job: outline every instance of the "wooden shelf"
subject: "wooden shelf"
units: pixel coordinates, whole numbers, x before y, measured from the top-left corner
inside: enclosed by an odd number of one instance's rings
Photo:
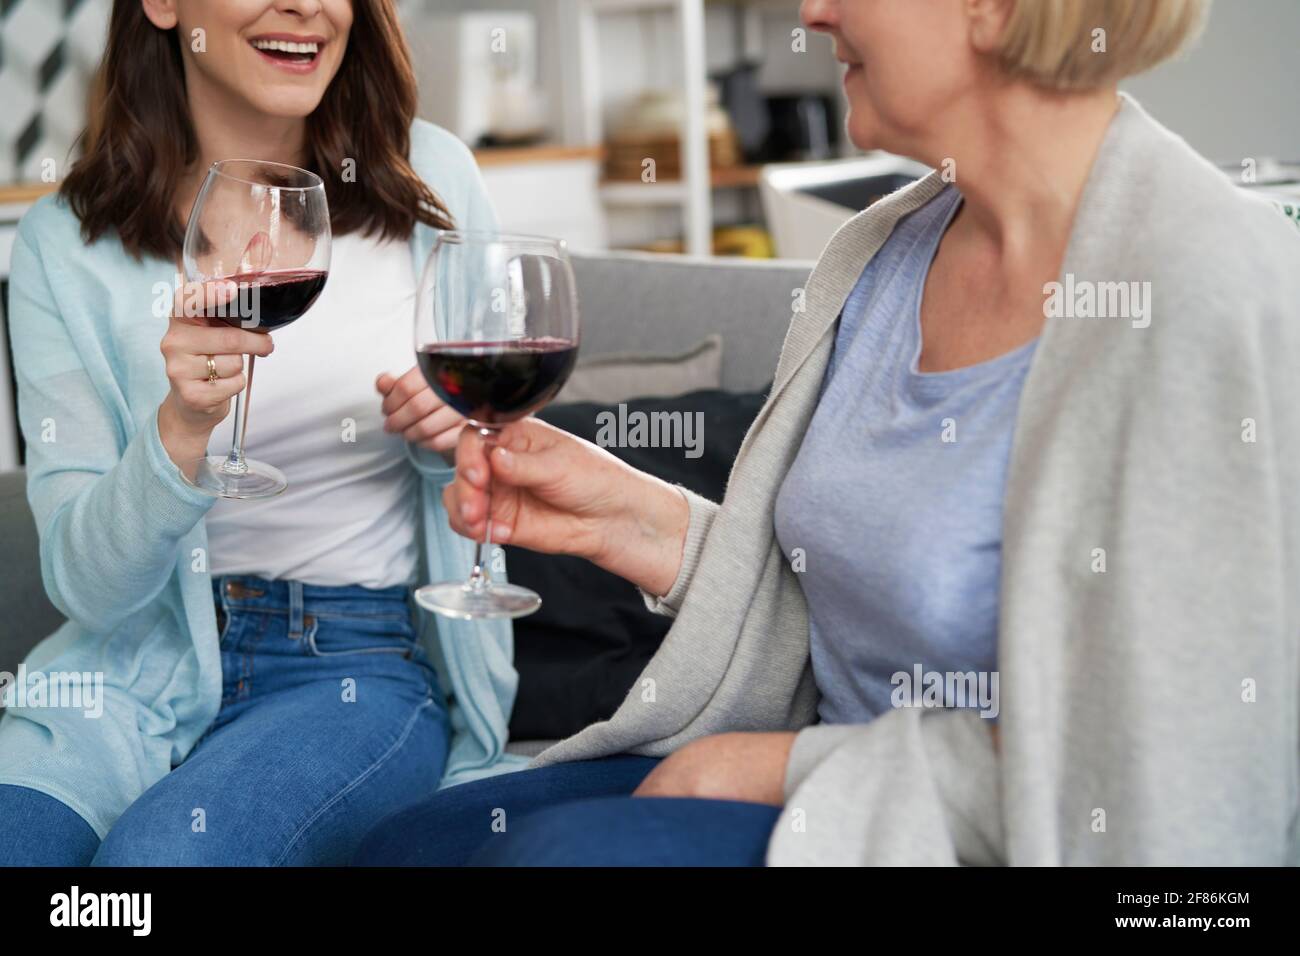
[[[635,204],[655,205],[682,202],[686,192],[681,179],[661,180],[655,183],[643,183],[638,180],[603,179],[601,183],[602,197],[609,201],[630,205]],[[713,189],[752,188],[758,185],[761,177],[762,165],[715,168],[711,171],[710,184]]]
[[[479,165],[484,167],[593,159],[600,163],[604,157],[604,149],[600,146],[570,146],[545,144],[536,146],[520,147],[489,147],[474,150],[474,156]]]
[[[603,158],[603,148],[598,146],[551,146],[479,149],[473,153],[480,166],[485,167],[592,159],[598,162]],[[647,184],[634,180],[603,180],[601,184],[602,195],[608,200],[623,204],[659,205],[680,203],[686,194],[680,179]],[[762,166],[735,166],[711,170],[711,185],[713,189],[748,188],[758,185]],[[35,183],[0,186],[0,205],[27,204],[58,188],[58,184]]]
[[[59,183],[26,183],[0,186],[0,205],[19,204],[31,203],[58,188]]]
[[[739,165],[737,166],[716,168],[711,171],[711,184],[714,189],[733,188],[746,188],[755,187],[759,184],[763,167],[759,165]]]
[[[479,149],[474,151],[475,160],[482,167],[582,160],[602,161],[604,156],[603,146],[582,146],[540,145],[542,146]],[[20,183],[0,186],[0,205],[29,204],[58,188],[58,183]]]

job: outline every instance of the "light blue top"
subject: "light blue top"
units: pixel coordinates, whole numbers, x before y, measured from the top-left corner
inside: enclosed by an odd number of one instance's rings
[[[863,272],[845,304],[815,414],[776,500],[775,529],[783,551],[792,559],[809,606],[811,659],[820,695],[819,716],[824,723],[864,723],[890,709],[894,688],[923,690],[914,677],[945,673],[992,672],[996,664],[1003,494],[1019,398],[1035,342],[975,366],[937,373],[919,373],[921,301],[925,280],[942,236],[961,202],[960,194],[951,186],[902,220]]]
[[[55,196],[40,200],[22,219],[13,251],[9,322],[17,378],[20,422],[27,440],[28,494],[40,534],[42,571],[46,592],[68,621],[33,650],[25,662],[27,670],[103,673],[104,715],[87,719],[80,708],[32,707],[8,709],[0,723],[0,782],[44,791],[79,812],[102,838],[126,807],[186,756],[219,711],[221,667],[203,518],[215,500],[185,483],[161,444],[155,414],[169,388],[158,347],[168,320],[155,314],[155,299],[169,302],[176,267],[158,258],[132,259],[113,235],[85,245],[75,215]],[[510,622],[455,622],[425,614],[421,634],[448,693],[453,735],[443,786],[521,766],[525,759],[503,754],[516,686]],[[460,229],[493,229],[497,222],[472,156],[458,138],[419,120],[412,128],[411,164],[443,201]],[[473,564],[472,543],[450,532],[440,493],[454,472],[434,453],[407,446],[421,475],[421,573],[425,581],[461,578]],[[435,231],[419,224],[409,244],[419,276]]]

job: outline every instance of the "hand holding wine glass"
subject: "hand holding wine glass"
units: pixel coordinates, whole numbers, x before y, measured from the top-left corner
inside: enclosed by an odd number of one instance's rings
[[[439,232],[420,280],[415,319],[416,359],[429,385],[447,405],[465,417],[485,443],[493,443],[500,428],[539,409],[559,392],[575,365],[579,341],[579,317],[574,277],[563,242],[557,240],[456,231]],[[516,617],[536,611],[541,597],[524,587],[492,582],[489,563],[492,544],[489,525],[478,547],[475,564],[468,581],[439,583],[419,589],[414,596],[421,605],[438,613],[459,618]]]
[[[188,315],[186,311],[206,311],[236,294],[232,283],[184,283],[176,290],[168,329],[160,343],[170,390],[159,411],[159,432],[165,449],[189,480],[193,481],[198,459],[205,454],[211,432],[229,413],[230,400],[245,388],[244,356],[267,356],[275,349],[271,336],[211,323],[200,315]]]
[[[260,336],[297,320],[309,310],[324,289],[329,269],[331,238],[330,220],[323,181],[313,173],[284,164],[247,160],[228,160],[212,164],[191,211],[183,246],[184,274],[189,283],[233,285],[234,294],[201,298],[198,310],[204,318]],[[275,467],[245,457],[244,444],[255,357],[260,351],[240,349],[248,355],[244,392],[236,397],[233,446],[228,454],[202,457],[181,470],[193,484],[217,496],[232,498],[261,498],[279,494],[288,483]],[[208,353],[206,382],[216,393],[228,390],[215,353]]]
[[[491,539],[541,552],[580,556],[652,593],[664,595],[671,589],[679,571],[690,512],[684,496],[669,483],[634,468],[600,447],[533,417],[506,425],[490,446],[474,428],[463,428],[456,453],[456,479],[444,488],[443,501],[455,531],[476,540],[486,537],[487,510],[491,507]]]

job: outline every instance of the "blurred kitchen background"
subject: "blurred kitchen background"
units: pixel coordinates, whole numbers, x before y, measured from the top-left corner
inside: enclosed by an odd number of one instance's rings
[[[885,154],[861,155],[844,141],[841,72],[825,36],[801,34],[797,0],[398,0],[421,86],[421,115],[448,128],[473,147],[506,230],[561,236],[577,251],[630,250],[697,255],[813,260],[837,226],[876,198],[927,172],[916,163]],[[1300,224],[1300,125],[1296,113],[1300,76],[1300,0],[1217,0],[1206,37],[1190,54],[1126,85],[1147,108],[1240,183],[1246,160],[1255,181],[1242,187],[1265,191]],[[19,217],[65,174],[84,121],[87,86],[101,56],[110,0],[0,0],[0,341],[8,342],[3,322],[11,250]],[[0,357],[0,470],[16,466],[19,452],[11,361],[6,347]]]
[[[422,89],[421,115],[450,129],[474,147],[507,229],[564,236],[577,249],[633,249],[704,254],[813,258],[838,224],[877,196],[925,171],[914,164],[886,155],[860,156],[843,140],[843,92],[828,38],[809,34],[800,43],[797,0],[399,0]],[[1295,111],[1300,74],[1294,43],[1300,35],[1300,0],[1218,0],[1205,39],[1191,54],[1127,85],[1158,118],[1234,175],[1252,158],[1261,188],[1299,196],[1300,126]],[[0,0],[0,276],[7,262],[13,224],[25,207],[63,174],[84,119],[86,87],[100,55],[110,0]]]

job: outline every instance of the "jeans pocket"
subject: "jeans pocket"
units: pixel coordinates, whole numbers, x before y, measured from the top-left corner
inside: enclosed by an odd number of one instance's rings
[[[228,637],[232,629],[232,621],[233,615],[228,614],[220,602],[216,603],[216,622],[219,648],[226,649]]]
[[[355,618],[323,619],[310,616],[305,618],[306,630],[303,636],[303,642],[308,654],[314,657],[334,657],[352,655],[378,655],[395,654],[411,659],[420,648],[408,622],[395,618]]]

